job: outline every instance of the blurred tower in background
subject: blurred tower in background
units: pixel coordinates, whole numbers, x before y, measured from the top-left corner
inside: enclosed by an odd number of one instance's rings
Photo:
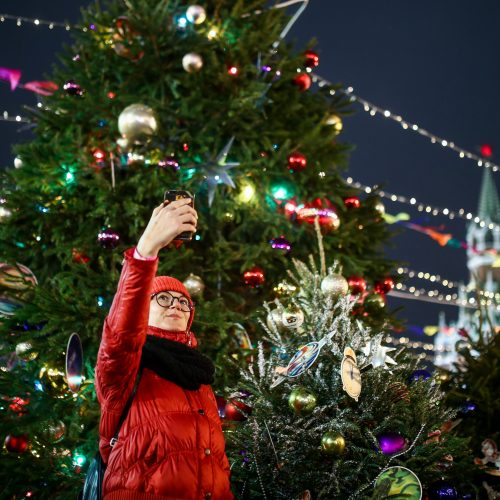
[[[467,246],[467,264],[470,274],[468,286],[460,285],[458,299],[460,303],[474,305],[480,299],[495,328],[500,320],[500,313],[497,309],[500,303],[499,299],[500,269],[499,261],[500,249],[500,232],[498,228],[500,221],[500,203],[495,183],[489,169],[485,169],[482,181],[477,217],[468,224],[466,236]],[[447,324],[444,312],[439,313],[439,330],[435,337],[435,365],[450,369],[458,358],[455,348],[456,342],[461,339],[460,330],[464,329],[472,338],[476,338],[478,334],[477,330],[480,323],[480,314],[476,307],[472,308],[460,305],[457,321]]]

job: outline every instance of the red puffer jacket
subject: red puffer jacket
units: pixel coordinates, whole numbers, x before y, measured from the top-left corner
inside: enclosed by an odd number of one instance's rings
[[[141,351],[147,334],[159,335],[183,343],[188,342],[185,332],[172,332],[148,326],[150,296],[158,260],[146,261],[133,258],[133,248],[125,251],[125,259],[117,291],[108,316],[105,321],[96,369],[96,389],[101,408],[100,433],[100,449],[103,459],[107,464],[103,488],[104,500],[221,500],[232,499],[229,480],[229,464],[224,450],[225,444],[214,395],[210,386],[202,385],[199,390],[190,391],[160,377],[151,370],[145,369],[128,415],[120,431],[117,443],[112,448],[109,441],[113,436],[125,404],[132,391],[140,363]]]

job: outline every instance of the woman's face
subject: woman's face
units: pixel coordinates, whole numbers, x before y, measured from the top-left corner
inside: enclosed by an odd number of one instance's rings
[[[179,292],[171,291],[162,291],[153,296],[150,304],[149,321],[149,325],[171,331],[186,331],[191,312],[188,307],[189,303],[189,299]]]

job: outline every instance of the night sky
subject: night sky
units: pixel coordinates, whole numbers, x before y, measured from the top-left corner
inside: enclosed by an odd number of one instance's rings
[[[336,2],[332,0],[311,0],[310,4],[289,35],[301,48],[312,36],[317,39],[321,61],[317,72],[329,80],[354,87],[354,93],[472,152],[477,152],[480,144],[489,143],[498,156],[492,160],[500,162],[500,68],[498,54],[500,43],[500,3],[496,0],[450,0],[409,2],[400,0]],[[394,122],[379,116],[371,117],[355,104],[356,115],[345,120],[342,139],[355,145],[348,174],[363,184],[381,184],[389,192],[415,198],[429,205],[477,212],[478,196],[483,169],[470,160],[458,158],[457,154],[399,126]],[[70,35],[63,29],[27,26],[18,28],[13,20],[0,23],[1,54],[0,66],[21,69],[22,81],[41,80],[48,76],[63,43],[70,43]],[[439,275],[453,281],[468,279],[465,251],[441,246],[425,235],[403,229],[386,252],[413,269]],[[48,2],[1,0],[0,13],[59,21],[78,22],[80,8],[90,2],[54,0]],[[422,326],[436,324],[439,311],[444,310],[449,318],[456,318],[458,308],[413,301],[391,299],[391,306],[405,305],[403,316],[409,324]],[[443,226],[443,230],[462,240],[465,236],[465,223],[441,217],[424,218],[415,208],[385,200],[387,213],[407,212],[424,225]],[[12,165],[11,145],[28,140],[31,135],[16,124],[0,122],[0,165]],[[36,104],[34,94],[21,90],[11,93],[7,84],[0,83],[0,111],[23,114],[22,105]],[[428,282],[417,280],[411,283],[424,288],[431,288]],[[498,174],[493,174],[498,185]]]

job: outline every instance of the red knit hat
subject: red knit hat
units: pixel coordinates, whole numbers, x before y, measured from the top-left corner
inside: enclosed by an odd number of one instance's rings
[[[153,281],[153,285],[151,293],[154,294],[158,293],[162,291],[173,291],[184,294],[191,302],[193,302],[189,293],[184,284],[175,278],[168,276],[156,276]]]

